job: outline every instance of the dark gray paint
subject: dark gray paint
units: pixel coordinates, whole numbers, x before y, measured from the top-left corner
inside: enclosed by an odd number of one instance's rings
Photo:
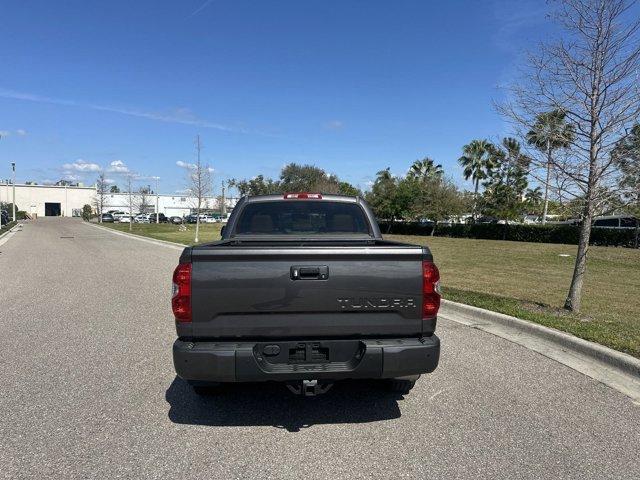
[[[322,201],[359,203],[372,227],[372,237],[351,236],[333,240],[321,239],[303,239],[234,238],[233,233],[245,205],[252,202],[269,201],[298,202],[306,200],[285,200],[280,196],[244,197],[235,208],[222,241],[185,250],[180,261],[191,261],[193,265],[192,288],[193,321],[189,324],[178,324],[178,335],[182,337],[230,339],[251,338],[336,337],[419,336],[432,333],[436,322],[422,322],[422,259],[432,259],[428,248],[383,241],[375,219],[367,204],[354,197],[324,196]],[[295,267],[325,267],[328,272],[327,278],[308,280],[294,280],[291,268]]]

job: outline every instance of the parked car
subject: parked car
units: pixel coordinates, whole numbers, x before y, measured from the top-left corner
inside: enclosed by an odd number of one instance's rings
[[[158,222],[159,223],[166,223],[168,222],[168,218],[162,213],[152,213],[148,215],[148,216],[150,223],[156,223],[157,220]]]
[[[185,223],[196,223],[197,221],[197,215],[195,214],[190,214],[185,217]]]
[[[201,223],[215,223],[218,221],[215,216],[211,215],[204,215],[201,219]]]
[[[182,224],[184,221],[182,217],[178,216],[173,216],[169,217],[169,222],[173,224]]]
[[[122,215],[120,216],[119,216],[117,221],[120,223],[130,223],[133,219],[134,218],[128,215]]]
[[[102,223],[114,223],[114,218],[112,214],[108,213],[103,213],[100,219]]]
[[[150,223],[149,216],[149,214],[139,214],[134,217],[134,222],[137,223]]]
[[[130,216],[123,211],[110,211],[106,213],[110,213],[113,217],[115,222],[118,222],[122,216]]]
[[[185,248],[173,275],[172,305],[178,337],[173,346],[174,365],[178,375],[189,383],[197,394],[210,394],[212,387],[227,382],[283,381],[295,394],[313,395],[326,392],[333,382],[343,379],[381,379],[392,391],[407,394],[421,375],[435,370],[439,362],[440,342],[435,332],[440,301],[439,272],[427,247],[384,240],[372,211],[362,199],[348,195],[290,194],[246,197],[238,203],[222,233],[222,241]]]

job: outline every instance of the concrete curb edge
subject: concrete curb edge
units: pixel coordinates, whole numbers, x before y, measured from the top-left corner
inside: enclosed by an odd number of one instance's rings
[[[176,247],[182,249],[188,246],[188,245],[158,239],[154,239],[154,238],[136,234],[134,233],[124,232],[107,227],[102,226],[94,223],[88,222],[83,222],[84,224],[110,232],[114,234],[123,236],[146,242],[163,246]]]
[[[554,343],[565,349],[569,349],[607,364],[626,373],[640,377],[640,360],[632,356],[592,342],[582,339],[561,331],[507,315],[443,299],[442,304],[444,309],[467,317],[496,323],[533,335],[537,336]],[[441,312],[446,317],[446,312]]]

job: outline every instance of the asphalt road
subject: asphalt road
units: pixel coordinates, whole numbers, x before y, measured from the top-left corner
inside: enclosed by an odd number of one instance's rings
[[[339,384],[326,395],[312,399],[292,396],[284,387],[257,385],[236,387],[210,399],[197,398],[174,373],[170,349],[175,333],[169,303],[171,273],[179,257],[179,250],[119,236],[72,219],[41,219],[26,226],[0,248],[0,478],[416,478],[640,478],[640,407],[618,392],[549,359],[503,339],[449,321],[438,326],[443,346],[440,368],[421,380],[405,399],[361,383]]]

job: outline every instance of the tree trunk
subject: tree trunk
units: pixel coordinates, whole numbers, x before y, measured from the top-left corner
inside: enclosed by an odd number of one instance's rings
[[[430,235],[433,236],[434,236],[437,226],[437,221],[435,221]]]
[[[592,217],[590,213],[583,220],[580,232],[577,254],[571,283],[568,295],[565,301],[564,308],[571,311],[579,312],[581,305],[582,290],[586,268],[587,255],[589,247],[589,243],[591,228]]]
[[[547,143],[547,153],[548,151],[547,165],[546,178],[545,182],[544,203],[542,221],[542,225],[546,224],[546,220],[548,209],[548,194],[550,178],[551,166],[551,161],[552,159],[551,154],[551,150],[548,141]]]
[[[473,210],[472,215],[473,223],[475,223],[477,216],[477,199],[479,187],[479,180],[475,181],[474,197]]]
[[[198,201],[197,213],[196,224],[195,239],[194,242],[198,244],[199,238],[199,233],[200,217],[200,213],[201,203],[199,198]]]

